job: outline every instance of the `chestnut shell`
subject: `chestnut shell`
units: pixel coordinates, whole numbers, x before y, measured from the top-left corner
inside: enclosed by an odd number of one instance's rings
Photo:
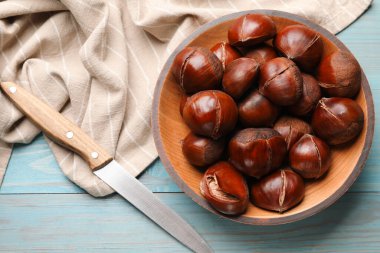
[[[313,76],[303,73],[302,72],[303,88],[303,92],[301,98],[294,104],[288,107],[287,108],[288,112],[296,116],[306,116],[310,114],[314,109],[321,97],[321,92],[320,87],[318,82]]]
[[[358,103],[351,99],[345,98],[334,97],[332,98],[323,98],[319,101],[313,114],[311,124],[314,131],[317,135],[331,145],[337,145],[346,143],[352,140],[358,136],[363,128],[364,120],[364,114],[362,109]]]
[[[238,105],[239,117],[239,121],[246,127],[272,127],[277,118],[279,114],[279,108],[275,105],[268,99],[256,90],[255,90],[242,100]]]
[[[285,168],[274,172],[261,179],[256,183],[254,183],[251,189],[251,202],[255,205],[259,207],[267,210],[276,211],[281,213],[295,206],[303,200],[305,192],[305,188],[303,180],[300,176],[289,168]]]
[[[234,60],[230,63],[226,68],[223,76],[222,85],[224,91],[235,99],[239,99],[251,86],[255,80],[258,75],[259,71],[259,66],[257,62],[253,59],[249,58],[243,58],[245,57]]]
[[[182,151],[184,155],[189,162],[189,163],[193,165],[202,167],[210,165],[218,161],[222,156],[225,146],[225,139],[214,140],[206,137],[198,136],[190,132],[185,138],[182,143]]]
[[[288,59],[283,57],[279,57],[271,60],[267,62],[263,65],[261,67],[259,85],[259,92],[268,98],[274,103],[281,106],[286,106],[294,104],[300,99],[303,90],[301,73],[295,63]]]
[[[276,27],[274,22],[269,16],[260,14],[248,14],[238,18],[231,26],[228,31],[228,37],[229,43],[233,46],[239,47],[243,47],[254,46],[261,43],[274,37],[276,33]]]
[[[315,68],[318,64],[320,60],[321,56],[323,52],[323,42],[320,36],[320,34],[303,25],[289,25],[280,30],[277,34],[273,42],[274,47],[280,52],[280,54],[290,59],[296,63],[303,71],[309,72],[314,72]]]
[[[183,89],[186,93],[191,94],[204,90],[218,89],[222,80],[223,70],[222,64],[216,56],[209,49],[201,47],[186,47],[175,56],[173,64],[172,71],[176,81]]]
[[[221,62],[223,67],[224,70],[228,64],[232,62],[232,61],[241,57],[240,53],[229,44],[230,43],[224,42],[220,42],[216,44],[211,48],[211,52],[213,52],[218,58]]]
[[[235,134],[230,141],[228,146],[229,162],[237,169],[249,176],[259,178],[280,167],[287,153],[285,139],[276,131],[269,128],[247,128],[240,131]]]
[[[322,59],[318,68],[317,73],[317,78],[320,82],[320,85],[325,95],[332,97],[347,97],[351,98],[357,95],[360,89],[361,85],[361,69],[359,64],[352,54],[348,52],[339,50],[333,53]]]
[[[245,57],[251,58],[255,60],[261,65],[265,63],[270,60],[278,57],[273,47],[270,46],[266,44],[263,44],[250,50],[245,54]]]
[[[195,94],[190,97],[185,104],[183,111],[183,118],[188,127],[196,134],[217,139],[228,134],[234,129],[238,118],[238,112],[237,107],[233,99],[227,94],[221,91],[215,90],[208,90],[206,91],[202,91]]]
[[[305,134],[311,134],[312,132],[312,127],[306,122],[300,119],[292,117],[287,116],[283,116],[275,123],[274,127],[274,131],[275,130],[281,134],[284,138],[286,142],[287,146],[287,150],[290,150],[293,145]]]
[[[237,215],[243,213],[247,208],[249,201],[249,193],[247,185],[242,175],[227,162],[220,162],[207,169],[201,181],[200,186],[201,193],[212,207],[222,213],[229,215]]]
[[[290,151],[289,155],[289,159],[290,165],[295,171],[303,177],[307,179],[317,179],[326,173],[329,168],[331,164],[331,154],[329,146],[325,142],[318,138],[314,136],[309,134],[305,134],[299,141],[295,143]]]

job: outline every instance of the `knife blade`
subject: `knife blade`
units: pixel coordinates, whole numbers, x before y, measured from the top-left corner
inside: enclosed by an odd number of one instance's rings
[[[148,217],[164,229],[171,235],[188,248],[196,252],[213,252],[205,241],[185,220],[163,203],[148,189],[129,173],[108,154],[106,150],[99,145],[89,136],[77,126],[58,112],[18,85],[12,82],[1,82],[0,87],[3,92],[9,99],[20,111],[40,128],[47,135],[57,143],[73,151],[78,154],[85,160],[96,175]]]

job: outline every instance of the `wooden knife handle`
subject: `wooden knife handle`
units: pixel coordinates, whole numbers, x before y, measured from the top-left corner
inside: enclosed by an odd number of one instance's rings
[[[58,112],[21,87],[11,82],[1,82],[0,87],[5,95],[14,103],[19,110],[39,127],[46,134],[56,142],[80,155],[85,160],[86,160],[92,170],[96,170],[102,167],[108,163],[113,159],[110,155],[89,136],[77,126]]]

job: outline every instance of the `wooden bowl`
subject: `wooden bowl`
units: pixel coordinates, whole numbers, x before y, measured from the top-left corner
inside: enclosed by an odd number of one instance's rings
[[[370,88],[367,79],[362,71],[361,90],[356,99],[365,113],[364,128],[360,135],[352,144],[332,149],[332,164],[328,173],[323,179],[306,183],[305,198],[299,205],[282,214],[261,209],[250,204],[245,214],[235,217],[226,216],[214,210],[200,194],[199,185],[203,173],[188,163],[181,151],[181,141],[190,131],[181,118],[179,111],[179,105],[182,92],[179,86],[175,81],[171,73],[171,66],[177,53],[187,46],[200,46],[211,48],[216,42],[227,41],[227,32],[229,27],[236,18],[249,13],[262,13],[270,16],[276,24],[278,30],[285,26],[293,24],[303,24],[320,33],[324,42],[324,55],[328,54],[337,49],[348,50],[335,36],[323,28],[301,17],[284,12],[269,10],[256,10],[236,13],[219,18],[202,26],[180,44],[167,61],[159,77],[155,91],[154,97],[152,118],[155,143],[162,162],[168,172],[181,189],[197,203],[211,212],[238,222],[261,225],[270,225],[288,223],[308,217],[320,211],[329,206],[342,196],[354,182],[364,167],[372,143],[374,128],[374,107]]]

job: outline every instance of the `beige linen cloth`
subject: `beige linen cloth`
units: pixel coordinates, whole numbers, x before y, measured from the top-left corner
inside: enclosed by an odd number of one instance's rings
[[[150,125],[151,105],[154,88],[161,68],[170,54],[181,41],[199,26],[220,16],[234,12],[253,9],[273,9],[291,12],[307,18],[335,33],[339,32],[361,15],[371,5],[371,0],[229,0],[225,1],[207,0],[128,0],[123,1],[111,0],[17,0],[0,2],[0,78],[4,81],[15,81],[58,110],[73,121],[105,148],[135,177],[144,170],[157,156]],[[29,143],[40,131],[9,103],[8,100],[0,93],[0,183],[3,178],[12,149],[12,143]],[[95,176],[91,172],[83,160],[71,152],[58,146],[47,139],[59,165],[67,177],[94,196],[102,196],[112,193],[111,189]]]

